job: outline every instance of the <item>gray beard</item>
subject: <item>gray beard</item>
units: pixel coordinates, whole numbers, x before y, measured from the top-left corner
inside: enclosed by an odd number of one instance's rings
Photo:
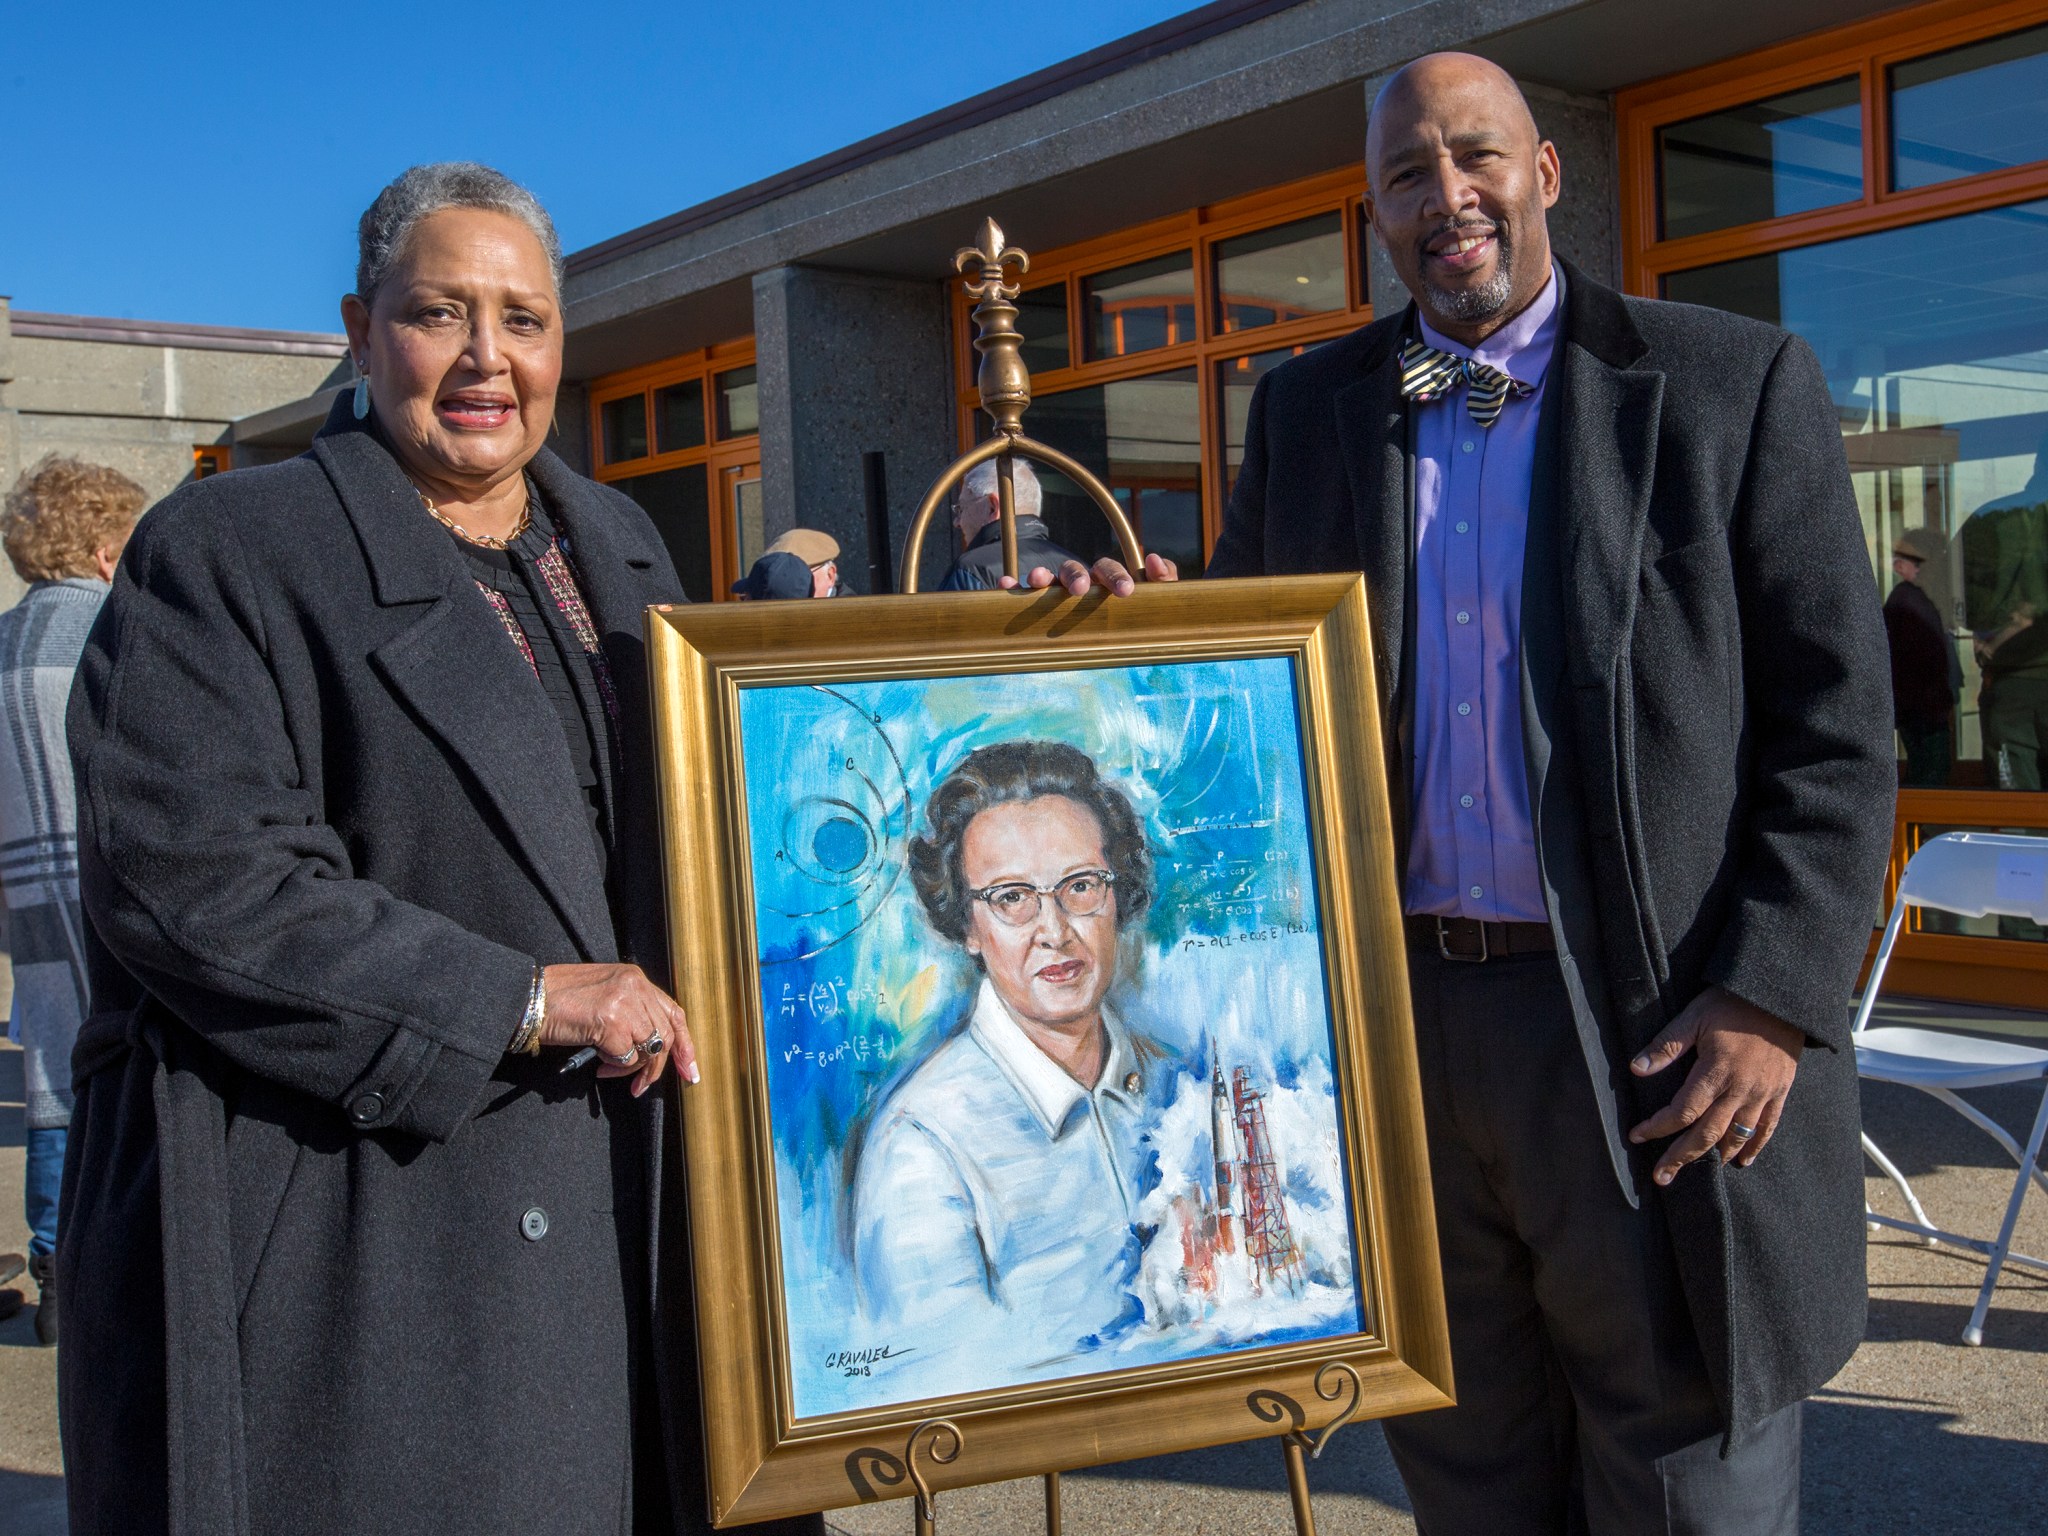
[[[1494,275],[1480,286],[1448,290],[1427,283],[1431,307],[1444,318],[1463,324],[1483,322],[1498,316],[1507,306],[1512,296],[1514,248],[1504,227],[1497,227],[1495,233],[1499,256]]]

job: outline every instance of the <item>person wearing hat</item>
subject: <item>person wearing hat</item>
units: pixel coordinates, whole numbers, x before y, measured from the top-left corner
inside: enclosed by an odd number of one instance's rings
[[[805,599],[815,595],[815,575],[798,555],[784,550],[769,550],[756,561],[746,577],[734,584],[732,590],[742,601]]]
[[[811,583],[807,596],[830,597],[840,595],[837,561],[841,548],[835,539],[820,530],[798,527],[789,530],[768,546],[767,554],[789,554],[802,561],[808,569]]]
[[[1947,545],[1939,530],[1925,526],[1906,529],[1892,543],[1892,570],[1897,582],[1883,606],[1891,665],[1894,720],[1905,754],[1903,783],[1909,787],[1940,787],[1948,783],[1953,755],[1952,715],[1961,685],[1960,660],[1939,604],[1922,579],[1938,570]]]

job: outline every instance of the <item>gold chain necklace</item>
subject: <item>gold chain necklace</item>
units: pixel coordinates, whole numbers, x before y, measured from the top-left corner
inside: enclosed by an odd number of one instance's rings
[[[416,486],[415,490],[428,513],[443,526],[463,540],[484,548],[503,551],[525,534],[532,524],[532,493],[530,485],[526,489],[526,498],[517,526],[510,535],[502,538],[470,531],[449,517],[438,508],[432,498]]]

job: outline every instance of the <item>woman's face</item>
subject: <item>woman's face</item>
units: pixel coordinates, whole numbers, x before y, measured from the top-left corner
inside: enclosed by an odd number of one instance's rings
[[[516,218],[487,210],[452,207],[428,216],[413,228],[368,310],[351,294],[342,307],[354,354],[366,370],[377,420],[409,471],[432,494],[479,494],[518,472],[542,445],[551,424],[562,365],[562,320],[547,255],[534,234]]]
[[[1019,1019],[1051,1028],[1094,1024],[1114,974],[1119,919],[1113,886],[1099,911],[1087,916],[1070,916],[1052,895],[1042,896],[1036,918],[1014,926],[997,917],[987,901],[971,900],[965,948],[980,958],[999,997]],[[1063,795],[997,805],[976,815],[968,824],[962,844],[962,872],[970,891],[1017,882],[1048,890],[1075,873],[1108,869],[1101,827],[1089,809]]]

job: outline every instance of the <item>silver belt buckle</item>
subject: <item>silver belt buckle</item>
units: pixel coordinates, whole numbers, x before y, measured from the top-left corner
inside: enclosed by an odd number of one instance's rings
[[[1449,920],[1440,915],[1436,917],[1438,943],[1440,956],[1446,960],[1461,963],[1485,963],[1490,957],[1484,921],[1474,921],[1480,938],[1479,952],[1474,956],[1452,952],[1447,945],[1448,924]]]

